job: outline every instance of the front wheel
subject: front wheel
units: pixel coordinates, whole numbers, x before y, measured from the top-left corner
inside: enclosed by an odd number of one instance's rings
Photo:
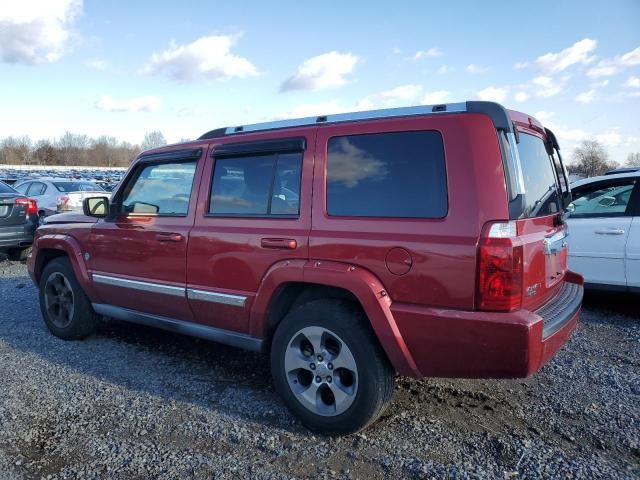
[[[94,311],[88,298],[82,289],[75,276],[72,266],[67,258],[62,257],[53,260],[47,264],[42,273],[40,281],[40,307],[46,326],[55,336],[67,340],[77,340],[85,338],[97,329],[99,322],[99,317]]]
[[[271,368],[275,387],[289,409],[310,429],[327,434],[345,434],[355,432],[374,422],[382,413],[390,400],[394,389],[394,372],[386,357],[365,316],[358,306],[346,301],[323,299],[304,304],[289,312],[278,327],[274,337],[271,353]]]

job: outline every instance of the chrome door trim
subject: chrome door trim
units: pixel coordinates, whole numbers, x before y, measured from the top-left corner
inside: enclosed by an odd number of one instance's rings
[[[143,281],[132,280],[95,273],[92,276],[94,282],[100,284],[113,286],[147,292],[181,297],[185,297],[185,288]]]
[[[203,339],[217,342],[236,347],[254,351],[261,351],[265,340],[242,333],[217,328],[201,324],[141,312],[106,304],[99,304],[93,303],[92,307],[98,314],[119,320],[148,326]]]
[[[200,290],[191,288],[187,288],[187,298],[190,300],[195,300],[215,303],[239,307],[244,307],[248,297],[244,296],[213,292]]]

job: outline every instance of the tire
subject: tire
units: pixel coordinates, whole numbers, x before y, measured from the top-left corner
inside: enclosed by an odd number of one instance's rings
[[[28,257],[32,250],[31,246],[27,247],[21,247],[11,248],[6,251],[8,258],[13,261],[26,261]]]
[[[82,289],[76,278],[69,260],[65,256],[53,260],[47,264],[42,273],[39,286],[40,290],[39,296],[41,312],[46,326],[53,335],[65,340],[78,340],[83,339],[97,330],[100,318],[94,311],[88,298]]]
[[[305,426],[314,431],[326,434],[347,434],[359,431],[376,421],[391,400],[395,384],[395,373],[384,353],[366,317],[359,306],[347,301],[331,299],[320,299],[303,304],[290,311],[278,326],[273,339],[271,351],[271,369],[275,388],[290,411],[300,419]]]

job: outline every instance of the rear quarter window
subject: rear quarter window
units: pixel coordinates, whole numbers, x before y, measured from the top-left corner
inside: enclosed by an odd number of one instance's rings
[[[439,131],[411,131],[368,134],[334,137],[329,140],[327,162],[327,213],[331,216],[358,217],[426,218],[441,218],[446,216],[448,208],[447,188],[443,141]]]

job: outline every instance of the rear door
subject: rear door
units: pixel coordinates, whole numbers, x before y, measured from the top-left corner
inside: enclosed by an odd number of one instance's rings
[[[523,309],[535,310],[558,291],[562,284],[567,268],[566,225],[561,224],[559,218],[562,211],[558,180],[553,159],[547,152],[545,145],[545,138],[542,133],[536,130],[519,126],[519,141],[517,147],[523,175],[525,206],[523,214],[517,222],[518,235],[523,243]]]
[[[226,330],[257,335],[261,334],[250,330],[249,315],[254,297],[269,269],[284,262],[308,259],[308,241],[311,222],[311,195],[316,127],[253,135],[249,141],[239,136],[212,147],[202,179],[196,220],[189,239],[187,292],[191,307],[198,322]]]
[[[574,188],[569,221],[570,231],[569,264],[571,269],[583,275],[588,283],[625,287],[627,283],[627,272],[631,273],[626,264],[626,250],[632,223],[632,205],[630,201],[638,179],[630,177],[588,183]]]

